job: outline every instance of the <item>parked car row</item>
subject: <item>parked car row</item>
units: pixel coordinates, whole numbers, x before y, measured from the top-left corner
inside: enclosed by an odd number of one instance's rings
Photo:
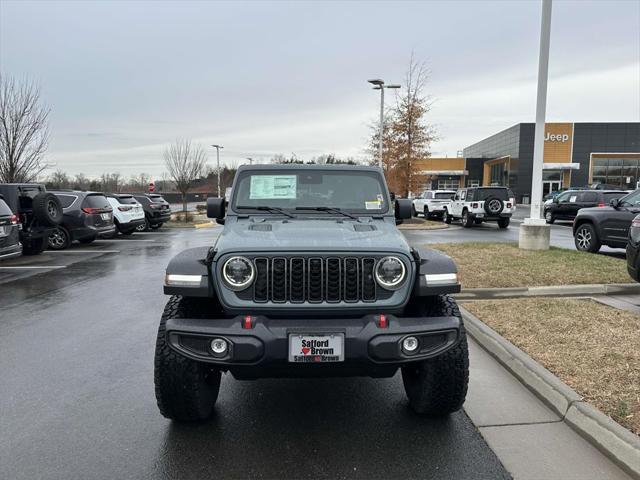
[[[497,222],[500,228],[507,228],[510,223],[510,219],[516,208],[515,201],[515,194],[507,187],[494,186],[492,187],[474,187],[462,188],[455,191],[446,190],[428,191],[413,200],[413,215],[423,214],[426,219],[437,217],[442,218],[445,223],[450,223],[455,220],[460,220],[465,229],[486,222]]]
[[[158,194],[106,194],[99,192],[69,190],[47,191],[44,185],[30,183],[26,184],[0,184],[0,259],[7,258],[22,254],[27,255],[39,254],[46,249],[59,250],[66,249],[75,241],[87,244],[97,239],[114,237],[118,232],[123,235],[130,235],[136,231],[143,231],[160,228],[171,216],[170,205]]]

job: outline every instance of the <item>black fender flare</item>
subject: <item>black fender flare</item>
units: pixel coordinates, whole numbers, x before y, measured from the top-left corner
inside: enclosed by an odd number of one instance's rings
[[[164,283],[164,294],[169,295],[179,295],[189,297],[214,297],[213,283],[210,279],[210,257],[211,259],[210,246],[192,248],[185,250],[172,258],[167,267]],[[171,278],[172,275],[178,275],[192,277],[186,282],[180,282],[179,279]],[[198,282],[197,276],[201,277]]]
[[[437,250],[429,248],[419,247],[412,250],[413,255],[416,262],[416,277],[413,291],[413,295],[422,297],[429,296],[458,293],[462,290],[458,277],[458,269],[453,259],[447,255]]]

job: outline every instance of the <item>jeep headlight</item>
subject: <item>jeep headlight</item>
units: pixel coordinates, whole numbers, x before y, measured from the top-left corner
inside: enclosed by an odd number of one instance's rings
[[[381,287],[389,290],[393,290],[399,288],[403,282],[406,276],[406,268],[404,263],[398,257],[388,256],[379,260],[375,268],[375,278],[377,282]]]
[[[247,258],[240,256],[235,256],[228,259],[224,264],[222,268],[222,275],[225,283],[231,290],[243,290],[249,287],[253,280],[255,274],[252,262]]]

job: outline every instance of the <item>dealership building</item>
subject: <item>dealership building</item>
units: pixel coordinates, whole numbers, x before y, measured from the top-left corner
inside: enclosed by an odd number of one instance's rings
[[[546,123],[545,128],[543,166],[543,193],[547,193],[562,188],[586,186],[595,183],[606,184],[625,189],[635,189],[640,181],[640,122],[632,123]],[[485,186],[500,185],[510,187],[515,193],[519,202],[530,203],[535,125],[531,123],[520,123],[465,148],[459,158],[430,158],[422,161],[420,166],[421,172],[426,178],[426,188],[437,189],[448,189],[466,186]]]

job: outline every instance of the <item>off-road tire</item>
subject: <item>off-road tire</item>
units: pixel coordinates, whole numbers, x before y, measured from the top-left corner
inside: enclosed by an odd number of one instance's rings
[[[23,243],[23,249],[22,251],[23,255],[37,255],[42,253],[46,249],[48,245],[47,240],[48,240],[46,236],[42,237],[28,240]]]
[[[34,197],[32,201],[32,209],[35,220],[41,225],[54,227],[59,225],[63,218],[63,208],[61,202],[53,193],[45,192],[41,192]]]
[[[429,210],[427,206],[425,205],[423,208],[423,216],[425,219],[429,219],[431,216],[429,212]]]
[[[583,223],[577,227],[574,236],[574,242],[577,250],[593,253],[597,253],[602,246],[594,226],[589,223]]]
[[[474,222],[472,218],[469,214],[468,210],[463,210],[462,215],[461,221],[464,228],[471,228],[474,224]]]
[[[508,227],[510,223],[510,218],[500,218],[497,223],[498,223],[499,228],[504,229],[508,228]]]
[[[68,248],[72,243],[71,236],[68,230],[62,226],[58,226],[55,232],[48,237],[46,241],[49,249],[54,250],[64,250]]]
[[[415,208],[415,206],[412,206],[412,217],[418,217],[418,214]]]
[[[456,345],[439,356],[425,360],[408,364],[402,368],[402,375],[404,387],[411,407],[416,413],[434,416],[444,416],[459,410],[465,401],[468,385],[469,371],[468,348],[465,329],[461,318],[460,336]],[[454,316],[461,317],[457,304],[452,298],[446,295],[429,298],[421,308],[421,314],[427,317],[444,316]]]
[[[177,296],[172,296],[166,305],[159,326],[156,344],[154,367],[154,373],[155,393],[158,407],[162,415],[173,420],[185,422],[193,422],[207,420],[211,415],[219,392],[221,376],[220,370],[210,365],[194,361],[180,355],[170,348],[166,339],[166,323],[168,319],[173,318],[198,317],[203,315],[202,306],[206,307],[200,299]]]
[[[547,224],[553,224],[555,221],[555,216],[554,216],[552,211],[551,210],[547,210],[544,214],[545,220]]]

